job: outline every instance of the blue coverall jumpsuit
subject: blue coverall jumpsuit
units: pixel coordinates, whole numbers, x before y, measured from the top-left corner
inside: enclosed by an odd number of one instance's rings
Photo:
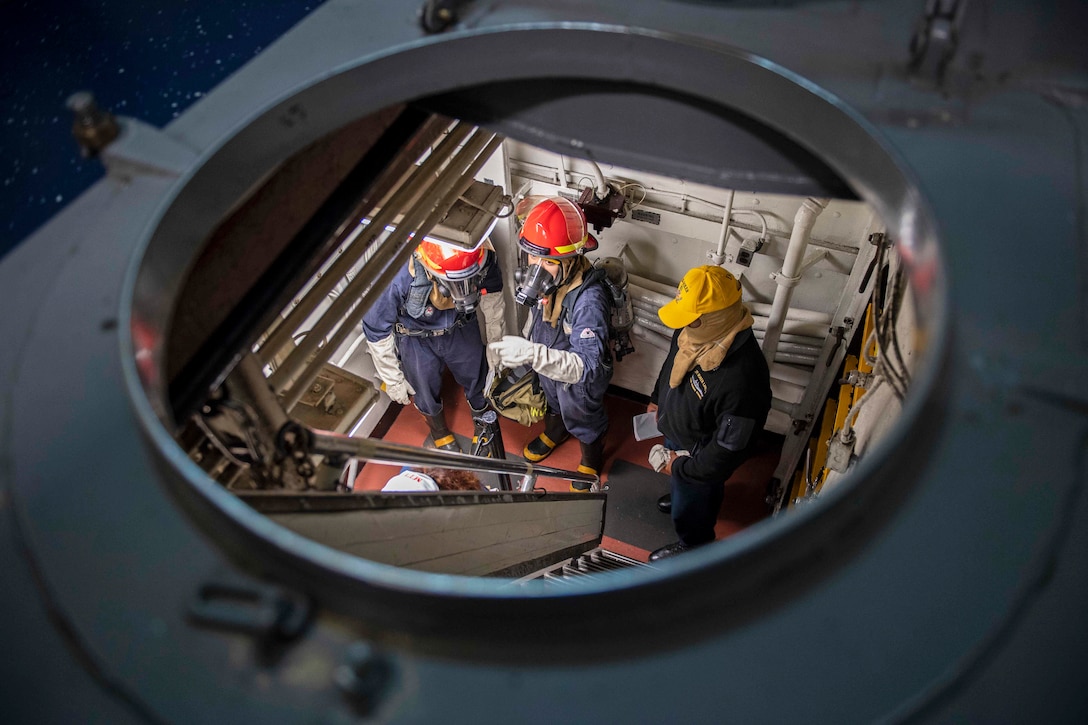
[[[480,411],[486,407],[484,388],[488,367],[478,319],[475,313],[466,316],[455,309],[438,310],[427,300],[417,318],[411,315],[408,308],[409,297],[414,284],[419,294],[423,293],[423,276],[414,277],[405,265],[363,318],[363,332],[369,342],[377,342],[395,332],[401,366],[406,380],[415,391],[414,404],[425,416],[435,416],[442,412],[441,390],[443,369],[448,367],[457,383],[462,387],[473,410]],[[481,294],[501,294],[504,287],[494,252],[489,252],[480,286]],[[428,278],[425,285],[428,294],[432,283]]]
[[[571,351],[583,360],[584,370],[581,381],[570,384],[559,383],[540,375],[541,386],[547,400],[549,411],[559,411],[567,430],[582,443],[589,444],[597,440],[607,429],[608,421],[604,405],[604,398],[613,373],[613,367],[610,349],[609,324],[611,309],[607,291],[601,283],[583,282],[576,294],[569,292],[563,301],[563,308],[557,327],[553,327],[543,319],[543,305],[538,305],[533,311],[533,324],[528,339],[557,350]]]

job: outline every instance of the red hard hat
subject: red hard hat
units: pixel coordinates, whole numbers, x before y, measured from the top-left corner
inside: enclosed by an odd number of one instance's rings
[[[475,247],[470,249],[429,239],[420,244],[417,251],[426,268],[433,274],[449,281],[458,281],[473,277],[481,272],[486,250],[482,241]]]
[[[589,235],[586,220],[583,212],[576,204],[562,197],[550,197],[536,204],[529,212],[522,227],[518,245],[528,253],[537,257],[558,258],[570,257],[584,251],[591,251],[597,248],[597,241]]]

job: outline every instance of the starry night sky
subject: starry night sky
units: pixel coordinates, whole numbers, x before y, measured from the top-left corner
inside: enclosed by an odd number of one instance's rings
[[[83,159],[71,132],[72,116],[64,102],[75,91],[90,90],[104,109],[162,127],[321,4],[322,0],[97,0],[0,0],[0,256],[4,255],[104,174],[99,161]]]

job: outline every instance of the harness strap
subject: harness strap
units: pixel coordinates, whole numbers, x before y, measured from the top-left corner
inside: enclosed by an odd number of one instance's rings
[[[567,324],[571,324],[571,319],[579,297],[589,286],[595,283],[602,283],[605,276],[605,272],[597,267],[592,267],[584,272],[582,283],[576,288],[568,293],[562,304],[562,311],[560,317],[560,322]]]
[[[408,328],[399,322],[395,323],[394,329],[397,334],[412,337],[421,337],[425,338],[441,336],[449,334],[475,319],[475,311],[470,314],[458,317],[454,324],[447,328],[428,329],[426,330]]]

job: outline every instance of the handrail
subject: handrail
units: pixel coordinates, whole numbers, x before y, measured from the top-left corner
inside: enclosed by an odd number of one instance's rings
[[[486,458],[386,442],[368,438],[355,438],[326,431],[310,430],[312,437],[310,447],[312,452],[327,455],[345,455],[379,463],[395,465],[417,465],[476,471],[499,474],[514,474],[522,476],[519,491],[531,491],[536,478],[542,476],[589,483],[593,484],[592,491],[599,491],[599,479],[597,475],[538,465],[523,461]]]

